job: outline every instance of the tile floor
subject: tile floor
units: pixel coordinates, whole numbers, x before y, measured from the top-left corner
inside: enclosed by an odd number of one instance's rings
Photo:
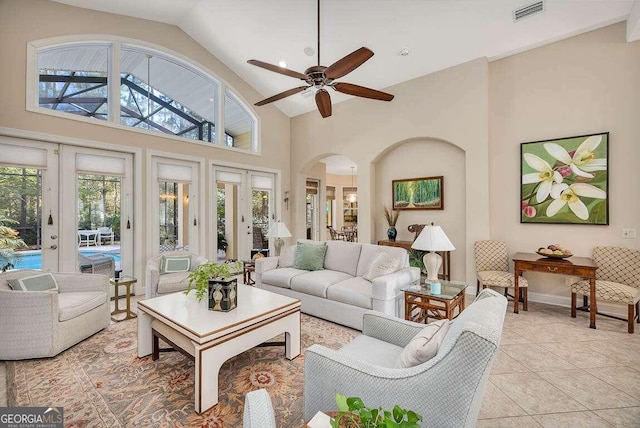
[[[528,312],[513,313],[511,303],[506,316],[500,349],[493,364],[479,418],[477,427],[582,427],[640,427],[640,325],[636,324],[636,333],[631,335],[626,332],[626,322],[598,316],[596,330],[588,329],[588,314],[580,312],[575,320],[569,317],[569,309],[537,303],[530,303]],[[0,406],[6,406],[5,364],[0,361]]]

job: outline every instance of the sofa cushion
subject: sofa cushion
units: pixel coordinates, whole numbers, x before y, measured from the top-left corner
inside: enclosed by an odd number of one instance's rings
[[[309,272],[296,276],[291,279],[291,289],[300,292],[325,298],[327,297],[327,289],[332,285],[353,277],[345,273],[328,270],[321,270]]]
[[[373,281],[375,278],[395,272],[397,269],[397,259],[391,256],[384,251],[380,251],[370,265],[369,271],[363,275],[363,278],[369,281]]]
[[[279,268],[266,271],[262,274],[261,279],[262,283],[268,284],[274,286],[285,288],[291,288],[291,279],[299,275],[307,273],[309,271],[293,268]]]
[[[295,263],[297,245],[292,245],[294,246],[289,246],[282,250],[278,260],[278,268],[289,268],[294,267]]]
[[[372,309],[372,283],[360,277],[353,277],[330,286],[327,290],[327,298],[336,301],[368,309]]]
[[[40,274],[32,275],[14,279],[8,280],[8,283],[11,288],[16,291],[58,291],[59,287],[54,277],[50,272]]]
[[[107,298],[107,293],[100,291],[86,291],[84,292],[76,292],[60,293],[58,296],[58,318],[60,322],[75,318],[105,303]]]
[[[160,275],[164,274],[178,272],[188,272],[191,267],[191,258],[190,254],[185,256],[162,256],[160,266]]]
[[[395,368],[395,363],[403,349],[402,347],[364,335],[360,335],[337,351],[340,353],[352,357],[354,360],[361,361],[378,366],[390,368]]]
[[[338,271],[346,273],[352,276],[356,276],[356,273],[362,245],[356,243],[340,241],[327,241],[327,250],[324,261],[324,268],[328,270]]]
[[[395,364],[395,368],[406,368],[415,366],[423,363],[434,357],[437,353],[441,344],[444,339],[449,328],[450,323],[448,319],[444,319],[429,324],[414,336],[408,344],[404,348],[398,357]]]
[[[324,269],[324,260],[327,248],[326,244],[322,245],[310,244],[299,242],[296,247],[296,257],[294,266],[296,269],[300,269],[312,271],[320,270]]]
[[[370,244],[362,244],[362,248],[357,270],[357,276],[364,276],[370,271],[371,265],[381,251],[386,253],[395,259],[396,265],[394,272],[403,268],[405,265],[408,258],[407,252],[404,248],[387,246],[381,246]]]
[[[181,291],[185,290],[187,287],[189,282],[188,278],[191,273],[187,271],[185,272],[181,272],[167,273],[159,276],[159,279],[157,289],[157,293],[163,294]]]

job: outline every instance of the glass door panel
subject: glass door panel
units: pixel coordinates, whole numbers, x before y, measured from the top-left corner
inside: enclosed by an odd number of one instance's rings
[[[243,219],[240,213],[240,200],[239,196],[241,187],[239,183],[227,183],[218,181],[216,184],[216,209],[217,257],[218,261],[239,259],[240,247],[238,226]]]
[[[266,237],[270,227],[271,211],[271,190],[266,190],[252,189],[252,229],[253,241],[252,250],[254,251],[265,252],[262,250],[267,250],[266,252],[268,255],[269,245],[269,241]]]

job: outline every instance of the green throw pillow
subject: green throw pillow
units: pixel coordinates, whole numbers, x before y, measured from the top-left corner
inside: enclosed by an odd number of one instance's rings
[[[191,264],[191,255],[185,256],[163,256],[161,261],[160,268],[160,274],[172,273],[177,272],[185,272],[190,270]]]
[[[46,291],[50,290],[54,291],[58,291],[58,285],[52,274],[47,272],[48,273],[39,274],[21,278],[10,280],[8,282],[11,288],[15,291]]]
[[[324,260],[327,249],[326,242],[321,245],[298,242],[296,249],[295,268],[299,269],[312,271],[324,269]]]

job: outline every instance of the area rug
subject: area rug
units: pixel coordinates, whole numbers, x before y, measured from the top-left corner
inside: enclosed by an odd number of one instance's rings
[[[110,324],[108,328],[53,358],[11,362],[7,362],[7,392],[9,406],[64,406],[65,427],[241,427],[244,398],[247,392],[262,388],[269,391],[276,412],[277,425],[281,427],[298,427],[303,424],[304,350],[312,344],[319,344],[336,349],[353,339],[359,332],[302,314],[301,326],[302,354],[291,362],[285,358],[283,346],[255,348],[229,360],[222,367],[219,377],[219,405],[200,415],[194,412],[194,369],[192,361],[178,352],[162,353],[157,361],[152,361],[150,356],[139,359],[136,354],[136,320]]]

